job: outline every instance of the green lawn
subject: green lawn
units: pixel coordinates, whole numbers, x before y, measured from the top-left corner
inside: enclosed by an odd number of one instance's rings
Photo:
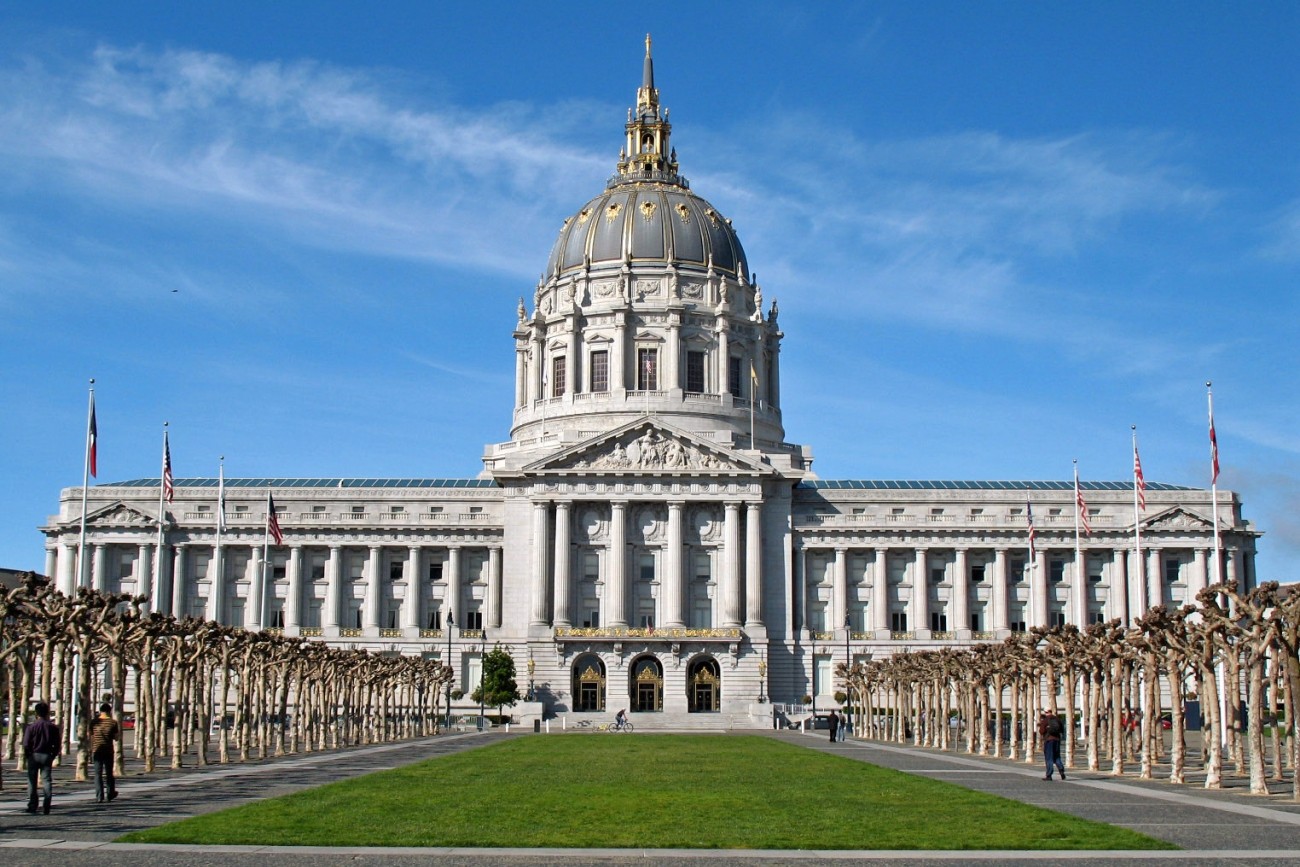
[[[569,734],[526,737],[127,835],[122,842],[360,846],[585,847],[835,849],[1176,849],[1140,834],[756,736],[674,735],[615,737]]]

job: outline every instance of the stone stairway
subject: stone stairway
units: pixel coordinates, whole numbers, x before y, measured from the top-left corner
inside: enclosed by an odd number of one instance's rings
[[[636,732],[662,732],[666,731],[711,732],[766,729],[771,727],[770,718],[756,718],[745,712],[689,713],[683,712],[631,712],[629,718]],[[582,723],[587,720],[592,728],[604,724],[613,724],[614,712],[602,713],[565,713],[550,721],[550,731],[587,729]]]

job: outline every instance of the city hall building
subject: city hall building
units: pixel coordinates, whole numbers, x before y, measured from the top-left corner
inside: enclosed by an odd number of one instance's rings
[[[1180,605],[1213,580],[1215,545],[1210,491],[1148,482],[1136,547],[1132,483],[1084,483],[1090,532],[1076,555],[1076,503],[1073,482],[831,480],[813,474],[811,447],[785,441],[781,397],[782,333],[776,301],[765,302],[732,222],[692,190],[679,168],[654,80],[648,40],[643,75],[613,178],[563,223],[541,280],[516,312],[513,411],[509,440],[485,446],[480,474],[462,479],[226,479],[224,529],[219,531],[218,479],[180,479],[159,523],[159,478],[92,486],[86,511],[86,569],[78,568],[82,489],[68,488],[45,528],[48,572],[67,593],[83,578],[97,589],[147,595],[154,610],[382,652],[447,656],[467,694],[477,682],[481,653],[497,643],[508,649],[545,715],[631,710],[679,725],[770,725],[770,702],[833,701],[835,663],[913,649],[963,646],[1043,625],[1135,618],[1150,605]],[[1242,517],[1237,495],[1220,491],[1217,506],[1224,578],[1253,584],[1256,531]],[[273,494],[284,539],[262,561],[267,491]],[[1028,546],[1030,507],[1037,539]]]

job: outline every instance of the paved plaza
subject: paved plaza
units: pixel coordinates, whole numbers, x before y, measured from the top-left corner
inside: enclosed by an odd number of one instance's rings
[[[43,866],[128,864],[138,867],[178,864],[268,867],[426,861],[470,867],[534,864],[596,865],[689,863],[695,867],[771,864],[798,865],[850,859],[913,865],[969,863],[1023,864],[1232,865],[1300,864],[1300,810],[1280,788],[1275,796],[1251,797],[1239,789],[1213,792],[1073,771],[1068,782],[1043,782],[1041,766],[859,741],[831,744],[823,734],[770,733],[788,742],[1137,830],[1183,847],[1179,852],[956,852],[636,850],[516,850],[449,848],[402,849],[247,846],[213,847],[112,844],[122,834],[195,815],[493,743],[503,738],[540,735],[472,733],[230,765],[146,773],[130,762],[116,801],[110,805],[95,804],[92,783],[72,783],[68,767],[56,772],[55,806],[50,816],[25,814],[25,777],[7,768],[0,810],[0,864],[38,859]]]

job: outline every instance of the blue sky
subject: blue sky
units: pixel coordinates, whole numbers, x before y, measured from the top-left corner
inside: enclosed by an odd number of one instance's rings
[[[431,4],[47,3],[0,3],[0,399],[0,566],[43,569],[41,524],[81,476],[87,378],[97,378],[101,482],[157,475],[162,421],[169,420],[177,475],[214,475],[224,453],[229,476],[475,476],[483,444],[509,438],[516,299],[529,296],[562,221],[601,189],[614,164],[639,77],[644,33],[654,33],[657,79],[685,176],[736,226],[766,297],[779,299],[785,333],[782,381],[787,440],[812,444],[822,478],[1068,479],[1076,457],[1085,480],[1130,478],[1130,424],[1138,424],[1147,479],[1208,487],[1205,380],[1213,379],[1224,486],[1239,491],[1261,531],[1260,578],[1300,579],[1300,405],[1295,347],[1300,326],[1300,4],[1066,3],[654,4],[643,12],[602,4],[486,4],[449,13]]]

